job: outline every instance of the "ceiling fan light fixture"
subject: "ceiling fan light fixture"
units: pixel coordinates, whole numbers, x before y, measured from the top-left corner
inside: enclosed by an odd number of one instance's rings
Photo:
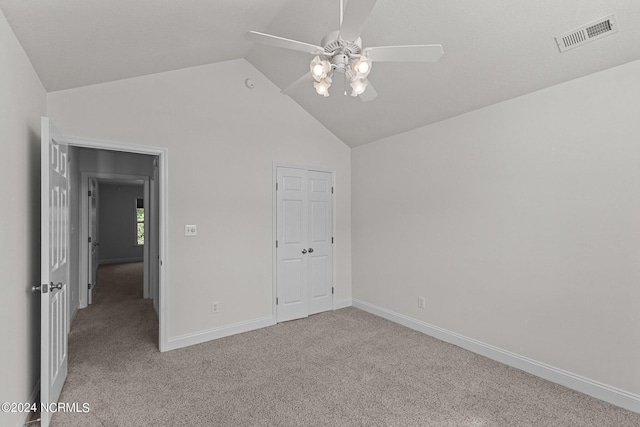
[[[350,0],[345,4],[340,0],[340,24],[339,28],[326,34],[318,45],[250,30],[244,37],[248,40],[284,49],[301,52],[314,56],[309,69],[317,93],[323,96],[329,96],[329,89],[336,73],[344,75],[345,83],[345,96],[347,92],[346,82],[352,86],[352,96],[357,96],[367,91],[365,95],[360,97],[362,101],[372,101],[378,94],[367,78],[372,68],[372,62],[436,62],[444,53],[441,44],[420,44],[393,46],[377,46],[364,48],[361,36],[368,18],[378,0]],[[296,82],[304,80],[309,78],[306,74]],[[282,91],[288,94],[289,87]]]
[[[331,85],[327,80],[328,79],[323,79],[313,84],[315,89],[317,93],[318,94],[322,96],[327,97],[329,96],[329,89]]]
[[[310,69],[312,77],[318,82],[319,82],[326,77],[331,68],[331,65],[329,61],[321,59],[319,56],[315,56],[310,64]]]
[[[356,97],[363,93],[366,89],[367,88],[367,84],[366,80],[360,79],[354,79],[350,84],[352,91],[351,96]]]
[[[370,72],[372,67],[372,63],[371,59],[364,55],[363,55],[358,58],[352,62],[352,69],[358,78],[363,79],[367,77]]]

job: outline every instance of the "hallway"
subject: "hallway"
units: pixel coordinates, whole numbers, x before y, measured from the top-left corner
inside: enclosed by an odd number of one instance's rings
[[[72,413],[59,413],[54,415],[51,426],[88,425],[102,425],[101,421],[90,415],[99,412],[103,414],[113,411],[118,411],[118,407],[108,407],[118,400],[104,394],[106,389],[117,390],[118,383],[124,383],[125,378],[130,381],[130,371],[141,373],[153,368],[149,357],[160,354],[158,350],[158,321],[153,309],[152,300],[143,298],[143,263],[101,265],[98,272],[98,284],[96,297],[94,303],[85,309],[79,310],[72,322],[69,337],[69,369],[67,378],[59,402],[80,403],[88,403],[90,408],[88,416]],[[135,394],[135,390],[121,390],[125,392]],[[112,384],[110,388],[102,387],[107,384]]]

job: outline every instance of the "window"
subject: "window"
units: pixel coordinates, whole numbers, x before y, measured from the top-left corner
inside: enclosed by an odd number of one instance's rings
[[[144,200],[137,197],[136,202],[136,245],[144,245]]]

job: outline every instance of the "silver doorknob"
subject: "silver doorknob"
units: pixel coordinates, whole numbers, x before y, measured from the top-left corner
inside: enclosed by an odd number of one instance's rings
[[[314,249],[313,248],[309,248],[308,251],[309,253],[313,253],[314,251]]]
[[[31,292],[40,292],[41,288],[41,285],[36,285],[32,286],[31,290],[33,291]]]
[[[302,251],[302,254],[306,254],[307,252],[307,250],[306,249],[302,249],[301,253]]]
[[[61,290],[63,286],[63,284],[64,283],[60,282],[56,284],[52,284],[54,283],[52,282],[51,281],[50,288],[52,291],[55,289]]]

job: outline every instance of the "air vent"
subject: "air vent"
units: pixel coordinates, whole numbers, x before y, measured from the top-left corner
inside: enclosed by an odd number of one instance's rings
[[[615,13],[606,17],[588,24],[581,27],[555,37],[556,41],[561,52],[577,47],[597,39],[616,33],[618,29],[616,22]]]

